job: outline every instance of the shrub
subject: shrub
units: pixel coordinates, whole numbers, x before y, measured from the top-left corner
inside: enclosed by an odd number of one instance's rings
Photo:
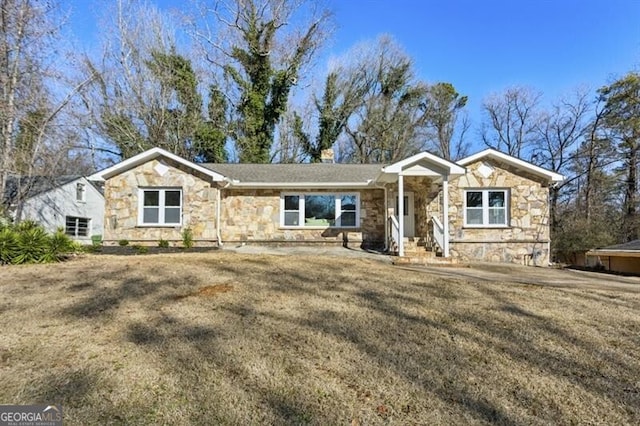
[[[167,240],[161,239],[160,239],[158,243],[158,247],[163,248],[168,248],[169,246],[169,242]]]
[[[19,227],[17,242],[18,255],[11,261],[16,264],[31,263],[35,263],[44,262],[44,257],[50,242],[50,238],[44,230],[43,228],[26,226],[21,229]]]
[[[0,232],[0,264],[6,264],[11,263],[13,259],[17,254],[17,235],[15,231],[9,227],[4,227]]]
[[[137,253],[138,254],[146,254],[149,252],[149,248],[147,246],[137,245],[133,245],[132,247]]]
[[[26,221],[14,226],[6,226],[0,230],[0,264],[46,263],[58,261],[65,257],[67,254],[79,251],[81,248],[60,230],[50,235],[39,225],[31,221]]]
[[[122,247],[127,246],[129,245],[129,241],[126,239],[122,239],[118,241],[118,245]]]
[[[189,248],[193,247],[194,242],[193,239],[193,234],[191,229],[189,228],[185,228],[182,232],[182,239],[183,245],[185,248]]]

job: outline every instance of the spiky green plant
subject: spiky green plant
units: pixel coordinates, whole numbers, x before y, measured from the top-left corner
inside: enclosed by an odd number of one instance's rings
[[[5,264],[12,263],[14,257],[18,254],[17,249],[17,235],[15,231],[10,227],[5,227],[0,230],[0,264]]]
[[[46,233],[43,228],[37,226],[35,227],[25,227],[26,229],[18,231],[16,246],[18,253],[12,260],[12,263],[20,264],[27,263],[39,263],[44,261],[43,258],[48,249],[50,237]]]

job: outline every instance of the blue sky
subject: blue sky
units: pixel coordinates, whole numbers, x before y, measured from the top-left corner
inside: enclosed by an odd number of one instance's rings
[[[640,0],[430,0],[324,0],[334,12],[337,28],[325,52],[327,56],[342,54],[355,43],[375,38],[382,33],[392,34],[414,59],[418,76],[429,82],[448,81],[461,93],[469,96],[469,111],[475,124],[479,123],[481,100],[488,95],[514,85],[528,85],[542,91],[547,102],[580,85],[587,85],[595,89],[631,70],[640,70]],[[91,4],[100,4],[95,0],[62,0],[72,8],[71,29],[89,46],[96,35],[92,32],[95,16]],[[161,8],[178,8],[189,1],[156,0]]]
[[[448,1],[392,0],[361,0],[355,1],[333,0],[338,26],[333,48],[338,52],[358,41],[370,38],[381,32],[393,34],[415,60],[419,75],[429,82],[450,81],[460,92],[469,96],[471,115],[475,118],[479,114],[482,98],[512,85],[529,85],[541,90],[548,101],[582,84],[597,88],[629,71],[640,69],[640,0],[611,0],[605,1],[583,0],[454,0]]]

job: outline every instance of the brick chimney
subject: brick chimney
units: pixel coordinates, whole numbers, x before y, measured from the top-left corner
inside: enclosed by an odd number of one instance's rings
[[[322,164],[323,163],[334,163],[334,150],[332,149],[326,149],[321,151],[321,156],[320,156]]]

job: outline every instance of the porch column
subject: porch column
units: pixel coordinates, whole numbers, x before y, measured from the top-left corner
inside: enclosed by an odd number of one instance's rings
[[[444,238],[443,257],[448,258],[450,254],[449,251],[449,207],[448,184],[448,175],[444,175],[442,184],[443,198],[443,228]]]
[[[404,188],[403,175],[401,171],[398,175],[398,213],[397,211],[399,226],[398,254],[400,257],[404,256],[404,201]]]

